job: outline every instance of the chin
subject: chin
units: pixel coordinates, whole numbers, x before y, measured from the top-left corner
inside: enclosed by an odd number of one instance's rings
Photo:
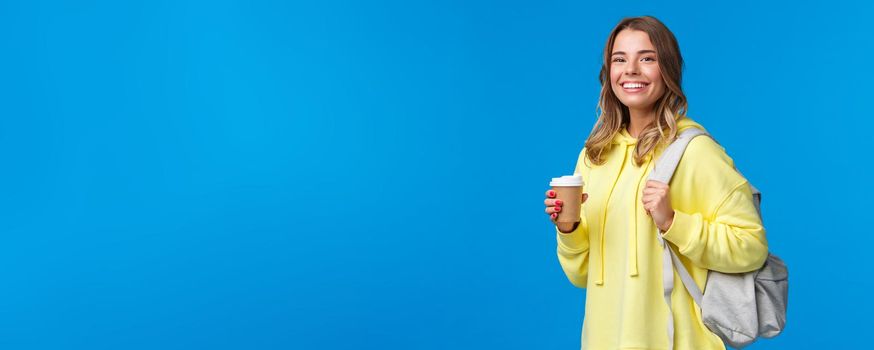
[[[655,104],[651,103],[647,103],[638,101],[625,101],[619,100],[628,108],[637,110],[651,108]]]

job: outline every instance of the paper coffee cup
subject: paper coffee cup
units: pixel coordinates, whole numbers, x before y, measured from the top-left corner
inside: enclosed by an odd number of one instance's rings
[[[558,213],[557,222],[566,223],[571,223],[580,221],[581,197],[584,183],[581,176],[575,175],[569,175],[551,179],[550,185],[556,193],[556,199],[560,199],[563,203],[561,212]]]

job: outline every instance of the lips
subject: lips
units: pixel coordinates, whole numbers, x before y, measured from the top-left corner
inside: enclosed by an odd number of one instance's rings
[[[646,89],[650,83],[638,81],[626,81],[619,84],[625,92],[631,93],[640,92]]]

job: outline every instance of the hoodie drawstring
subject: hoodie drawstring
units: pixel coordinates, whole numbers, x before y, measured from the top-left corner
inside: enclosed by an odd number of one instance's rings
[[[629,245],[629,255],[633,259],[630,263],[629,268],[629,276],[633,277],[638,276],[639,272],[638,265],[638,216],[639,214],[637,210],[634,210],[634,224],[632,244]],[[638,181],[636,189],[640,189],[642,184],[645,180],[650,170],[649,167],[653,158],[649,157],[643,166],[644,170],[643,174]],[[636,191],[635,198],[635,208],[641,201],[641,191]]]
[[[607,210],[602,211],[601,226],[601,235],[599,251],[600,259],[599,277],[595,282],[596,285],[604,285],[605,267],[605,250],[606,232],[605,232],[607,217]],[[622,161],[619,167],[620,174],[623,168],[624,169],[628,156],[628,146],[632,146],[636,143],[630,143],[623,139],[619,141],[620,145],[624,148],[623,152]],[[619,177],[617,173],[612,179],[612,184],[606,198],[611,198],[614,190],[618,182]],[[609,204],[605,203],[605,208]]]
[[[628,273],[630,277],[635,277],[639,275],[639,247],[638,222],[639,212],[635,209],[632,216],[633,220],[633,230],[629,234],[630,241],[628,247]],[[601,236],[599,248],[599,260],[600,264],[599,271],[599,276],[595,283],[597,285],[603,285],[605,274],[605,250],[606,235],[605,229],[607,218],[607,213],[605,209],[602,213],[601,224]],[[645,169],[637,182],[637,186],[635,192],[635,208],[639,205],[640,204],[642,192],[638,191],[645,180],[650,170],[649,168],[652,163],[652,157],[648,157],[646,161],[642,166]],[[624,150],[619,172],[625,167],[629,157],[628,152],[633,149],[636,144],[636,140],[628,140],[623,138],[616,141]],[[611,197],[619,178],[619,174],[615,174],[611,188],[607,194],[607,198]]]

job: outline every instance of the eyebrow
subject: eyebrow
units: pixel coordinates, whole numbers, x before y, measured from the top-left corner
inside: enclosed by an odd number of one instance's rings
[[[652,50],[641,50],[637,52],[639,53],[637,54],[654,53],[655,55],[656,51]],[[625,55],[625,52],[621,51],[616,51],[611,54],[611,56],[616,55]]]

